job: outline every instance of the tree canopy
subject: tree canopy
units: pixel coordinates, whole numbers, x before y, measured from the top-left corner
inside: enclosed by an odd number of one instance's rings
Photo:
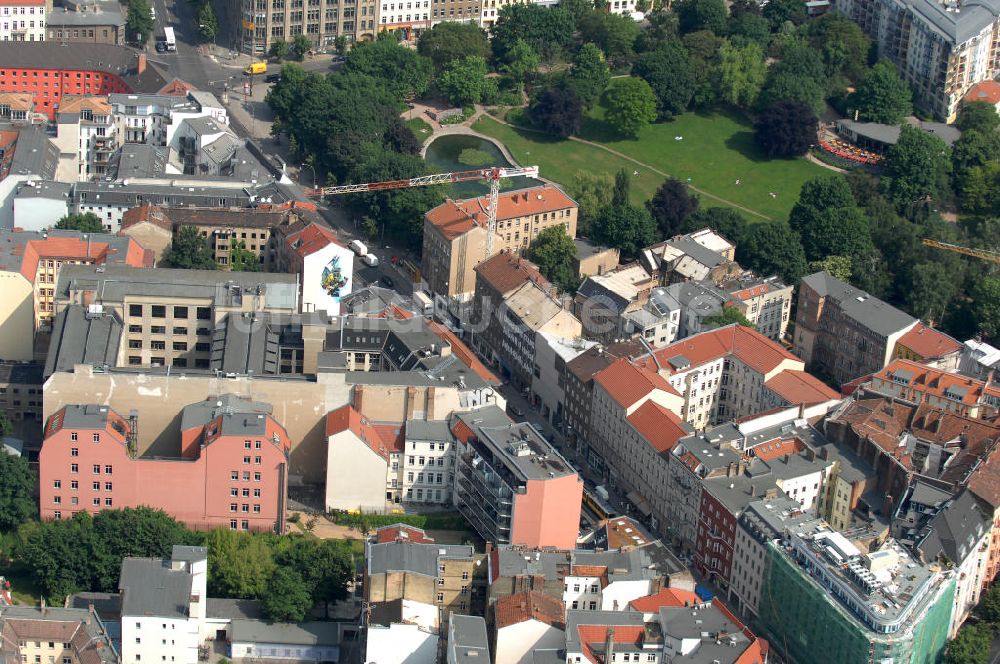
[[[720,312],[711,316],[705,318],[703,322],[707,329],[712,329],[733,324],[737,324],[744,327],[753,328],[753,324],[734,306],[724,306]]]
[[[489,40],[485,31],[474,23],[448,22],[438,23],[422,33],[417,44],[418,53],[430,59],[437,70],[441,70],[452,61],[468,57],[480,57],[485,59],[491,56]]]
[[[384,82],[394,94],[400,98],[411,95],[420,96],[428,89],[432,75],[432,64],[430,59],[392,40],[381,39],[372,41],[359,43],[352,48],[343,66],[344,74],[362,74]]]
[[[681,34],[701,30],[709,30],[718,35],[725,34],[727,14],[726,6],[723,0],[680,0],[672,5],[678,17],[678,23]]]
[[[841,176],[815,178],[803,184],[799,199],[789,215],[789,226],[799,234],[806,257],[810,260],[821,260],[831,255],[852,256],[863,254],[872,247],[870,231],[867,218],[857,205],[848,184]]]
[[[646,206],[655,221],[662,236],[667,238],[672,237],[680,233],[687,218],[699,208],[699,198],[689,191],[687,184],[676,178],[668,178],[657,190],[651,200],[647,201]]]
[[[762,48],[757,42],[750,42],[740,47],[727,42],[720,47],[717,83],[720,98],[725,102],[744,109],[752,107],[755,103],[765,81],[767,69]]]
[[[882,182],[883,189],[889,198],[900,209],[917,204],[927,199],[939,198],[948,188],[948,174],[950,170],[950,150],[941,139],[916,127],[903,124],[898,142],[887,150],[885,172]]]
[[[797,283],[806,272],[807,263],[801,241],[798,236],[784,221],[772,220],[748,225],[738,241],[736,259],[742,266],[752,269],[759,274],[766,275],[778,274],[787,283]]]
[[[55,226],[56,229],[75,230],[87,233],[100,233],[104,232],[103,224],[100,218],[92,212],[87,212],[83,213],[71,213],[66,215],[58,220]]]
[[[0,450],[0,532],[13,530],[37,515],[37,504],[34,497],[36,481],[34,473],[25,457],[9,455]],[[3,415],[6,423],[6,414]]]
[[[669,119],[687,110],[695,92],[697,82],[694,75],[692,65],[684,46],[678,40],[670,40],[659,45],[655,50],[638,55],[631,72],[648,84],[655,96],[657,114],[660,119]],[[625,79],[614,79],[612,86],[618,84]]]
[[[262,608],[266,616],[271,620],[281,622],[302,622],[307,616],[313,605],[312,597],[302,576],[296,569],[278,567],[267,582],[267,589],[261,599]]]
[[[463,106],[485,102],[497,95],[497,85],[495,79],[487,77],[488,70],[486,62],[483,58],[476,56],[470,56],[448,63],[438,78],[437,85],[442,94],[454,105]]]
[[[127,42],[140,46],[146,44],[155,27],[154,20],[151,14],[151,5],[149,0],[130,0],[127,4],[127,12],[125,28]]]
[[[573,90],[584,107],[589,108],[599,99],[610,82],[610,71],[603,53],[597,45],[592,43],[585,43],[574,57],[566,79],[566,87]]]
[[[202,237],[197,227],[193,226],[183,226],[174,235],[171,246],[167,251],[163,261],[167,266],[176,268],[213,270],[217,268],[213,252],[206,239]]]
[[[551,135],[562,138],[578,133],[582,122],[583,115],[581,102],[574,91],[568,88],[550,87],[540,93],[531,107],[531,118],[536,127]]]
[[[817,142],[818,130],[818,119],[809,105],[799,101],[780,101],[771,106],[758,116],[754,123],[754,134],[756,142],[769,157],[790,157],[803,155]]]
[[[908,84],[899,75],[894,65],[884,59],[870,69],[850,101],[851,105],[858,110],[861,120],[886,124],[898,125],[906,117],[912,113],[912,92]]]
[[[580,283],[573,266],[573,260],[577,251],[574,243],[561,225],[547,228],[540,232],[528,249],[527,258],[536,264],[543,275],[563,292],[574,292]]]
[[[972,130],[988,132],[996,130],[1000,125],[1000,115],[993,104],[983,101],[965,102],[959,110],[955,124],[963,133]]]
[[[573,13],[559,7],[550,9],[533,3],[523,4],[517,3],[504,5],[498,12],[498,17],[491,30],[493,53],[499,60],[503,60],[508,51],[512,49],[518,39],[524,40],[548,62],[570,46],[575,37],[576,21]]]
[[[611,126],[621,134],[635,137],[639,131],[653,122],[657,117],[655,93],[643,79],[629,77],[612,81],[605,93],[605,100],[607,108],[606,119]]]

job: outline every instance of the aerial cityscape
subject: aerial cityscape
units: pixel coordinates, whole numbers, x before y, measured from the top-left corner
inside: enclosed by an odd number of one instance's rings
[[[1000,270],[1000,0],[0,0],[0,664],[1000,664]]]

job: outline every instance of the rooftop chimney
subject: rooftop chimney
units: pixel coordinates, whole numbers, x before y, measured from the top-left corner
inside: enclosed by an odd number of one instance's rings
[[[137,74],[143,74],[146,69],[147,63],[147,59],[145,53],[139,53],[137,57],[137,63],[136,67],[137,71]]]
[[[614,627],[609,627],[607,633],[605,647],[605,653],[604,660],[605,664],[609,664],[613,661],[614,645]]]

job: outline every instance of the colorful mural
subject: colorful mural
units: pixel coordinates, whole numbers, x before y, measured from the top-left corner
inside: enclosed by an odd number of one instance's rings
[[[323,269],[321,279],[321,286],[323,290],[329,297],[336,298],[342,297],[342,290],[349,283],[350,279],[340,267],[341,256],[334,256]]]

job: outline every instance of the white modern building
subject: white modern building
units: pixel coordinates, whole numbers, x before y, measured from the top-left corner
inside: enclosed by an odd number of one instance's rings
[[[43,0],[13,0],[0,5],[0,41],[45,41],[46,11],[47,3]]]

